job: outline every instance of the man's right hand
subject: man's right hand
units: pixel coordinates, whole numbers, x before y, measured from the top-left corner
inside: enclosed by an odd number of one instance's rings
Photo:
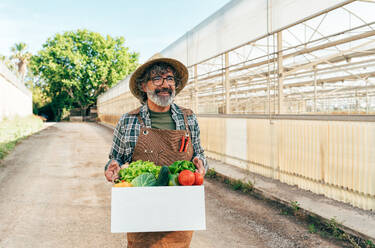
[[[116,160],[112,160],[108,166],[108,167],[104,174],[105,174],[106,179],[110,182],[112,182],[116,179],[118,178],[118,174],[120,170],[120,167],[117,161]]]

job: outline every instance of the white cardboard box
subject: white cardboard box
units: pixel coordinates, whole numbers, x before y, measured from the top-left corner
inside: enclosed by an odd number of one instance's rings
[[[111,213],[111,233],[132,232],[145,232],[168,231],[201,230],[206,230],[205,207],[204,186],[165,186],[159,187],[156,186],[152,187],[134,187],[112,188]]]

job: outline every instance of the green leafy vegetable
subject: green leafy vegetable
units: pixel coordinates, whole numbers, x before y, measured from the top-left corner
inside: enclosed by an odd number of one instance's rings
[[[189,161],[184,160],[182,161],[177,161],[173,163],[173,164],[169,166],[169,170],[171,174],[175,174],[180,172],[184,170],[189,170],[193,172],[195,172],[196,168],[194,164],[193,163]]]
[[[155,186],[157,181],[156,180],[155,176],[151,173],[145,173],[138,176],[131,181],[132,186],[135,187],[140,187]]]
[[[139,160],[134,162],[133,162],[127,167],[120,170],[119,173],[120,180],[124,180],[127,182],[131,183],[133,179],[145,173],[151,173],[156,179],[158,176],[161,168],[160,166],[156,166],[153,162]]]
[[[168,186],[178,186],[180,185],[178,179],[179,174],[169,174],[168,177],[169,175],[169,179]]]

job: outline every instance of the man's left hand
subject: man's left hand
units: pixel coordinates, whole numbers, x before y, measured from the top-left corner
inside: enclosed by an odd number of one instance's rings
[[[196,156],[193,160],[193,163],[196,167],[199,173],[204,177],[205,173],[205,169],[203,165],[203,161],[201,160],[197,157]]]

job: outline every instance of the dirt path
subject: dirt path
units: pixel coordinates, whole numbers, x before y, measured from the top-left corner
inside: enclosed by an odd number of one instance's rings
[[[314,248],[319,247],[323,248],[332,247],[343,247],[326,240],[316,234],[312,234],[300,223],[292,216],[288,216],[282,215],[280,210],[270,206],[263,201],[255,199],[251,196],[233,191],[223,184],[214,180],[208,179],[205,182],[207,225],[207,231],[203,232],[199,231],[195,233],[192,247],[196,248],[201,247],[222,247],[220,248],[229,247],[248,248],[253,247],[276,248],[309,247]]]
[[[110,195],[111,185],[105,182],[103,174],[103,166],[107,160],[112,138],[112,130],[91,123],[58,123],[21,142],[12,153],[0,163],[0,247],[14,248],[27,247],[126,247],[125,234],[110,234]],[[232,191],[214,181],[206,180],[207,231],[197,231],[193,238],[192,247],[299,247],[339,247],[310,233],[303,227],[262,202]]]

